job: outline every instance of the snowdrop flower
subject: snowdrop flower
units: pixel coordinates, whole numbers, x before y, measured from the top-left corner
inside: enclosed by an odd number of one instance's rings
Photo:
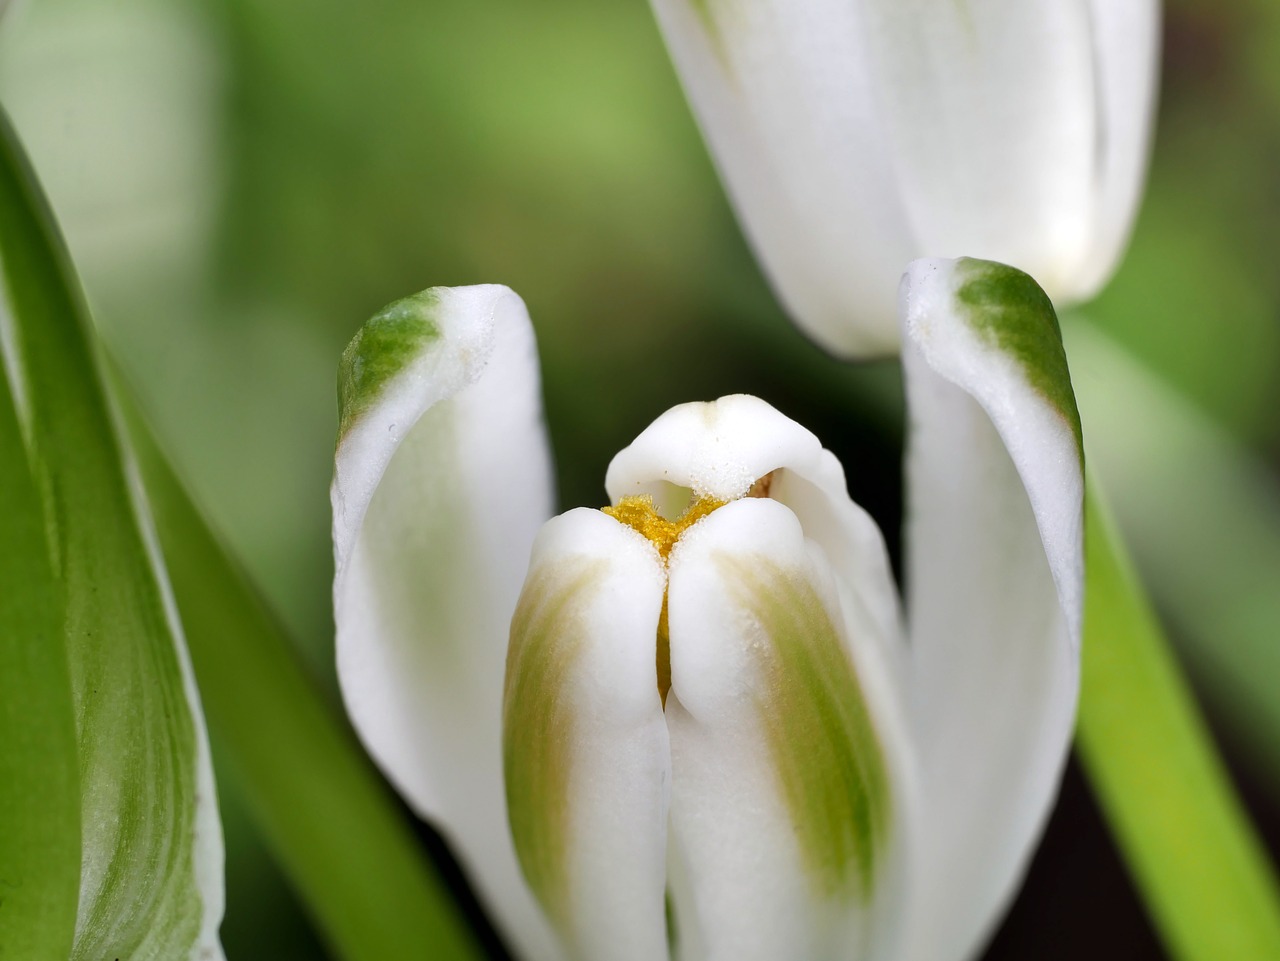
[[[611,507],[573,510],[554,518],[532,330],[522,301],[505,287],[439,288],[394,304],[364,327],[344,356],[333,498],[338,672],[349,713],[372,755],[415,808],[443,831],[518,956],[531,960],[865,959],[952,961],[972,955],[989,933],[1019,881],[1056,789],[1072,726],[1078,679],[1083,483],[1079,423],[1051,303],[1026,274],[982,261],[917,261],[904,278],[901,301],[912,432],[908,452],[907,598],[902,611],[879,530],[848,497],[842,467],[816,437],[761,400],[739,395],[668,410],[612,461],[605,480]]]
[[[768,0],[652,0],[655,12],[682,81],[749,239],[781,299],[799,325],[827,348],[846,357],[894,352],[899,342],[893,299],[903,263],[921,256],[975,256],[1010,264],[1030,272],[1059,305],[1089,298],[1111,275],[1126,242],[1143,180],[1153,115],[1160,0]]]

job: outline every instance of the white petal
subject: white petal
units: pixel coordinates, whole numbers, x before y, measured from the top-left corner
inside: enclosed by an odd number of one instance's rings
[[[891,657],[896,658],[901,632],[897,598],[881,533],[871,518],[849,498],[842,466],[813,434],[760,399],[746,395],[730,395],[713,402],[683,404],[664,413],[611,461],[606,477],[606,490],[615,504],[625,496],[648,495],[674,515],[684,508],[690,493],[729,502],[750,492],[757,481],[767,477],[767,496],[790,507],[808,536],[823,548],[841,581],[852,591],[853,615],[868,624],[862,632],[884,644]]]
[[[542,422],[536,351],[524,302],[502,286],[431,290],[390,306],[366,325],[343,356],[342,421],[332,490],[336,571],[334,597],[339,677],[349,714],[373,757],[419,813],[437,823],[455,848],[499,925],[530,960],[557,957],[553,937],[520,875],[508,832],[502,786],[500,720],[507,633],[536,530],[551,512],[550,461]]]
[[[1012,264],[1033,274],[1055,298],[1072,295],[1075,278],[1091,243],[1099,139],[1090,4],[1085,0],[983,0],[941,4],[930,0],[867,0],[872,70],[877,74],[903,194],[918,251],[930,255],[983,257]]]
[[[724,506],[689,528],[672,552],[669,597],[672,685],[667,704],[673,768],[671,821],[675,844],[676,928],[681,958],[741,960],[864,958],[877,951],[894,953],[908,825],[909,755],[891,673],[882,659],[883,644],[848,630],[838,585],[820,547],[807,540],[791,510],[767,499],[748,499]]]
[[[1159,64],[1160,0],[1090,0],[1097,86],[1099,154],[1097,161],[1093,235],[1089,253],[1073,286],[1073,299],[1086,299],[1098,291],[1111,276],[1128,241],[1145,177],[1154,120]]]
[[[666,823],[671,762],[657,675],[657,637],[667,575],[657,549],[640,534],[599,511],[578,509],[549,521],[537,538],[529,576],[512,624],[504,706],[505,771],[512,830],[526,876],[575,957],[588,961],[661,961],[667,957],[665,906]]]
[[[998,264],[964,261],[916,261],[903,281],[904,353],[912,427],[908,457],[908,615],[915,731],[921,755],[923,793],[919,883],[913,908],[917,941],[903,958],[931,961],[968,957],[986,937],[1015,889],[1052,803],[1068,747],[1077,693],[1082,572],[1082,460],[1078,417],[1052,306],[1028,276]]]
[[[778,294],[798,324],[826,347],[841,355],[885,354],[897,350],[898,338],[893,294],[902,266],[913,254],[866,68],[869,53],[858,4],[840,0],[811,0],[805,4],[776,0],[653,0],[653,5],[681,79],[749,237]]]

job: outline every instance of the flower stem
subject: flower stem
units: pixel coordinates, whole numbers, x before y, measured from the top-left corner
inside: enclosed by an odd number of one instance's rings
[[[1147,600],[1099,490],[1096,476],[1088,479],[1086,538],[1086,599],[1082,689],[1076,742],[1096,793],[1167,950],[1178,961],[1280,958],[1280,889],[1265,852],[1237,796],[1192,695]]]

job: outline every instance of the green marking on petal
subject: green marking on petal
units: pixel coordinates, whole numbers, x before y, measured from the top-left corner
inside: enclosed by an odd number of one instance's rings
[[[737,85],[737,79],[729,56],[722,24],[717,15],[717,6],[724,0],[687,0],[701,23],[716,57],[731,83]]]
[[[696,14],[702,22],[708,34],[714,39],[717,32],[714,13],[711,7],[712,0],[688,0]]]
[[[395,301],[366,322],[344,351],[339,365],[338,390],[340,420],[339,439],[344,438],[352,424],[366,411],[376,404],[387,385],[441,334],[434,315],[439,306],[439,296],[434,288]]]
[[[668,951],[672,957],[678,957],[679,937],[674,899],[669,886],[664,893],[664,918],[666,927]]]
[[[1015,358],[1023,368],[1032,387],[1052,405],[1067,422],[1073,433],[1083,462],[1082,429],[1057,318],[1051,301],[1031,276],[1017,269],[994,262],[966,258],[957,261],[957,300],[966,310],[968,322],[987,342]]]
[[[891,796],[887,764],[857,678],[823,602],[807,579],[761,556],[721,555],[716,559],[743,608],[757,619],[767,644],[760,652],[766,684],[759,702],[770,754],[811,881],[823,896],[854,896],[865,902],[870,899],[891,827]]]
[[[563,927],[569,919],[567,857],[574,716],[564,687],[572,662],[585,641],[579,601],[604,572],[605,562],[584,560],[578,563],[548,565],[534,571],[525,585],[512,622],[504,688],[503,727],[504,771],[509,819],[515,848],[523,873],[548,915]]]

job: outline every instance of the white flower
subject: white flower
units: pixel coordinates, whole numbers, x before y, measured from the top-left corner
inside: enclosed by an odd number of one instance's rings
[[[740,395],[669,410],[612,461],[606,481],[612,508],[573,510],[551,520],[550,460],[541,423],[534,338],[522,301],[504,287],[437,289],[391,306],[363,329],[343,358],[341,430],[333,485],[338,668],[349,713],[371,753],[416,809],[442,830],[521,958],[657,961],[679,959],[869,959],[953,961],[975,952],[1012,896],[1053,798],[1071,732],[1078,679],[1083,484],[1078,420],[1051,304],[1026,274],[982,261],[918,261],[902,282],[902,308],[909,407],[906,628],[878,529],[848,497],[841,466],[814,436],[759,399]]]
[[[902,265],[918,256],[974,256],[1011,264],[1032,274],[1058,305],[1087,299],[1109,278],[1127,239],[1142,184],[1153,117],[1160,0],[694,0],[652,0],[667,44],[742,223],[780,298],[800,326],[829,349],[846,356],[893,352],[899,346],[893,299]]]

